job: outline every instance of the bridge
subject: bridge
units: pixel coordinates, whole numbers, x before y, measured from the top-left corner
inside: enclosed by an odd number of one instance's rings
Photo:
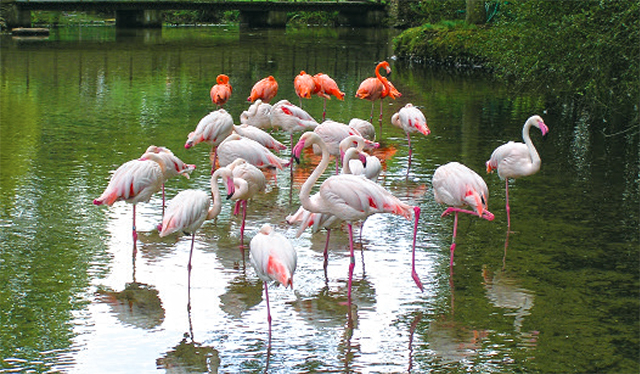
[[[253,27],[285,27],[287,19],[287,12],[311,11],[332,12],[338,12],[340,18],[339,22],[346,25],[367,27],[380,25],[382,20],[387,14],[386,4],[378,0],[344,0],[306,1],[296,0],[290,1],[250,0],[238,1],[216,0],[198,0],[194,1],[166,0],[154,1],[141,0],[2,0],[4,18],[9,28],[16,27],[31,27],[31,11],[84,11],[115,12],[116,27],[162,27],[162,11],[189,10],[212,11],[210,12],[235,10],[239,11],[241,24]]]

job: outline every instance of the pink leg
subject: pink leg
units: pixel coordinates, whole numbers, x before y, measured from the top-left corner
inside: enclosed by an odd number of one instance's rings
[[[381,134],[382,136],[382,129],[383,111],[383,102],[381,98],[380,101],[380,109],[379,122]]]
[[[326,104],[327,100],[326,97],[324,98],[323,111],[322,120],[325,121],[326,115]]]
[[[349,267],[348,290],[348,304],[350,307],[351,303],[351,297],[352,281],[353,273],[355,266],[355,260],[353,242],[353,236],[352,227],[351,223],[348,223],[349,236],[350,244],[350,263]]]
[[[510,228],[510,214],[509,197],[508,178],[505,178],[505,182],[506,198],[506,209],[508,221],[508,231]]]
[[[136,229],[136,206],[134,203],[133,208],[133,236],[134,246],[136,245],[137,237],[138,237]]]
[[[188,303],[187,307],[189,311],[191,309],[190,300],[191,300],[190,295],[191,284],[192,256],[194,246],[195,236],[195,230],[192,234],[191,248],[190,250],[188,264],[187,268],[188,270]]]
[[[243,245],[243,237],[245,226],[246,213],[247,201],[245,200],[243,201],[242,202],[243,210],[242,215],[241,234],[241,245]]]
[[[415,251],[417,235],[417,229],[420,213],[420,209],[417,205],[414,208],[414,231],[412,249],[412,277],[414,281],[420,290],[423,291],[423,286],[417,274],[415,267]]]
[[[264,282],[265,294],[266,301],[267,307],[267,313],[268,313],[267,317],[269,329],[269,335],[271,334],[272,316],[271,318],[269,299],[268,290],[268,286],[267,282]]]
[[[328,248],[330,237],[330,235],[331,229],[327,229],[327,234],[325,246],[323,254],[324,258],[324,261],[323,266],[325,278],[325,282],[328,283],[327,269],[328,263]]]
[[[453,236],[452,243],[450,249],[450,267],[452,268],[453,265],[454,253],[456,245],[455,241],[457,232],[458,215],[458,211],[455,212],[454,225]]]
[[[165,209],[165,186],[163,182],[162,187],[162,217],[164,217]]]

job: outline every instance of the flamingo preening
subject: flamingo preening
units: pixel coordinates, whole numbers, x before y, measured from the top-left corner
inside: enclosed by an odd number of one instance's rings
[[[310,99],[316,90],[316,83],[313,76],[307,73],[303,69],[294,79],[294,89],[296,94],[299,98],[300,107],[302,107],[302,98]]]
[[[486,163],[487,173],[497,170],[500,178],[505,180],[506,202],[506,209],[508,221],[508,231],[510,228],[509,184],[508,181],[509,178],[515,179],[524,176],[528,176],[534,174],[539,171],[541,164],[541,159],[530,138],[530,128],[535,127],[541,130],[543,136],[547,134],[549,129],[540,116],[535,115],[528,118],[523,127],[522,132],[524,143],[511,141],[496,148],[493,152],[490,158]]]
[[[352,223],[363,220],[374,213],[393,213],[404,217],[409,220],[414,219],[414,228],[412,252],[412,277],[418,287],[422,290],[423,286],[415,270],[415,247],[420,208],[416,206],[411,206],[401,201],[380,185],[361,176],[342,174],[329,177],[321,185],[318,192],[311,197],[309,193],[329,164],[329,153],[327,147],[320,137],[313,132],[305,132],[293,149],[294,157],[299,160],[303,149],[316,144],[322,149],[322,159],[301,188],[299,196],[302,206],[311,213],[330,213],[348,224],[351,262],[349,268],[348,295],[349,304],[351,300],[351,287],[355,260],[353,242]]]
[[[272,153],[268,148],[256,141],[240,135],[235,132],[226,138],[218,147],[219,166],[226,166],[234,162],[237,158],[241,158],[245,160],[249,163],[261,169],[270,168],[282,169],[285,166],[289,166],[289,160],[281,158]]]
[[[453,261],[456,244],[455,240],[457,231],[458,213],[464,213],[478,216],[490,221],[494,219],[494,215],[488,211],[488,201],[489,193],[488,188],[484,180],[475,172],[463,164],[456,162],[450,162],[437,168],[433,175],[432,180],[435,201],[440,204],[445,204],[449,206],[441,215],[443,217],[451,213],[455,213],[453,235],[452,243],[450,249],[450,266],[453,266]],[[461,209],[465,206],[471,206],[475,211]]]
[[[266,185],[266,179],[262,171],[257,167],[249,163],[242,158],[238,158],[226,167],[232,172],[233,179],[233,183],[228,190],[228,198],[236,201],[233,214],[237,216],[242,206],[242,222],[240,231],[241,237],[241,246],[243,246],[244,232],[246,220],[246,210],[248,201],[254,197],[259,193],[264,192]]]

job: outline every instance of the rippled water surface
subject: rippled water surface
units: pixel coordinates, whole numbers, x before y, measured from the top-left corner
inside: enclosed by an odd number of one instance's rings
[[[479,73],[445,71],[394,61],[389,30],[311,28],[307,29],[247,30],[234,27],[169,28],[131,32],[106,27],[58,29],[48,39],[14,39],[2,35],[0,102],[1,127],[0,248],[0,372],[140,373],[149,372],[346,372],[369,373],[428,372],[593,372],[638,373],[638,257],[638,135],[632,131],[613,134],[628,125],[620,117],[601,121],[567,104],[546,100],[543,93],[513,93]],[[404,96],[384,103],[381,147],[375,151],[385,167],[378,181],[405,202],[422,207],[418,229],[417,270],[426,288],[421,293],[410,277],[412,223],[392,214],[371,216],[357,233],[352,307],[347,305],[348,235],[345,228],[331,233],[327,279],[322,268],[325,232],[297,237],[284,218],[299,207],[298,189],[319,160],[307,154],[290,177],[289,170],[266,172],[269,181],[265,193],[249,203],[245,242],[267,221],[288,237],[299,253],[293,289],[270,288],[273,329],[269,340],[263,287],[240,247],[240,221],[227,200],[216,220],[205,223],[196,234],[188,311],[187,270],[190,236],[158,236],[162,200],[159,193],[137,207],[138,249],[134,253],[131,231],[132,206],[121,201],[108,208],[91,203],[105,189],[111,170],[140,155],[151,144],[167,146],[184,161],[198,165],[191,179],[172,179],[166,184],[168,198],[187,188],[209,189],[208,145],[184,149],[185,138],[203,116],[215,109],[207,95],[218,73],[228,73],[235,91],[226,107],[238,124],[252,84],[271,74],[281,83],[277,98],[299,103],[291,83],[300,70],[329,73],[346,94],[345,101],[329,100],[326,116],[338,121],[370,117],[371,103],[353,97],[360,82],[373,74],[375,63],[387,58],[392,64],[391,80]],[[490,222],[466,215],[460,216],[454,266],[448,267],[454,217],[439,217],[445,208],[434,202],[431,180],[435,168],[450,161],[461,161],[484,177],[490,188],[489,208],[497,218]],[[544,139],[536,129],[531,136],[543,160],[539,174],[509,182],[513,233],[507,233],[504,182],[483,169],[493,149],[508,140],[520,140],[522,124],[532,114],[541,114],[551,131]],[[390,125],[390,116],[408,101],[423,108],[432,132],[428,137],[413,135],[411,165],[404,132]],[[321,98],[303,101],[303,107],[319,120],[323,111]],[[289,145],[288,134],[274,131],[272,135]]]

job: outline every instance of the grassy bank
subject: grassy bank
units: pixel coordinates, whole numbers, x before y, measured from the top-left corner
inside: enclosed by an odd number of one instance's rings
[[[413,59],[427,63],[462,68],[480,66],[493,72],[496,77],[531,90],[542,90],[558,97],[569,97],[580,103],[602,111],[625,111],[637,127],[640,79],[640,6],[636,0],[602,1],[501,1],[490,2],[496,7],[491,16],[491,21],[482,26],[468,25],[462,20],[442,20],[407,29],[394,40],[395,53],[401,58]]]

